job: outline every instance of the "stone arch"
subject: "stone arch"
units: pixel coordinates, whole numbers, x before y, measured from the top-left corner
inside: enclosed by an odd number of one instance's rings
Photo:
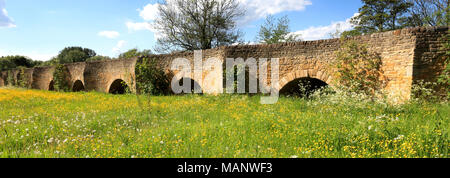
[[[280,78],[278,86],[275,88],[279,91],[286,85],[290,82],[300,78],[314,78],[322,81],[326,83],[331,87],[334,88],[333,78],[328,71],[324,70],[298,70],[289,73]]]
[[[108,93],[113,94],[125,94],[128,87],[129,87],[127,83],[123,80],[121,79],[117,79],[115,80],[110,84],[108,89]]]
[[[307,97],[314,93],[314,92],[327,86],[328,86],[328,84],[321,80],[315,78],[305,77],[303,78],[298,78],[291,81],[287,83],[284,87],[279,90],[280,95],[288,96]]]
[[[191,83],[191,93],[184,93],[184,92],[180,94],[193,94],[195,90],[195,86],[196,87],[200,88],[201,92],[202,93],[203,93],[203,89],[201,85],[196,81],[193,79],[189,77],[183,77],[179,79],[174,79],[177,80],[180,86],[184,85],[183,84],[184,79],[188,79]]]
[[[75,92],[85,91],[85,88],[83,82],[80,80],[76,80],[73,84],[72,91]]]
[[[48,90],[50,91],[54,91],[55,90],[54,85],[54,80],[51,80],[48,86]]]

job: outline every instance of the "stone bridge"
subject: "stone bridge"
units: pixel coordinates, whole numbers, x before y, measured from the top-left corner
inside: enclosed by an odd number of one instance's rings
[[[409,99],[413,83],[420,80],[433,81],[441,74],[445,64],[443,55],[445,51],[441,48],[444,35],[448,33],[448,27],[417,27],[373,34],[364,36],[352,37],[356,42],[367,44],[370,50],[379,54],[383,62],[383,70],[387,85],[384,89],[391,96],[398,96],[404,99]],[[325,40],[284,43],[268,45],[244,45],[223,47],[202,51],[204,61],[212,56],[224,62],[226,58],[241,58],[245,59],[252,58],[279,58],[280,83],[277,89],[281,91],[292,86],[293,81],[301,79],[308,79],[318,84],[335,84],[332,75],[335,70],[329,67],[335,59],[335,53],[343,43],[338,39]],[[135,69],[137,58],[126,59],[66,64],[69,75],[67,80],[73,91],[93,91],[116,93],[122,93],[122,85],[123,81],[134,91],[136,90],[135,79]],[[22,72],[18,70],[4,71],[0,73],[0,86],[11,84],[17,84],[19,80],[26,79],[26,87],[34,89],[47,90],[52,90],[54,67],[38,67],[30,69],[26,69]],[[170,54],[153,55],[167,71],[175,74],[180,71],[171,71],[170,66],[172,61],[176,58],[185,58],[193,62],[194,52],[182,52]],[[213,91],[218,85],[208,82],[197,82],[204,91]],[[216,73],[218,79],[222,79],[223,73]],[[209,71],[205,71],[202,75],[203,79]],[[223,82],[219,80],[214,82]]]

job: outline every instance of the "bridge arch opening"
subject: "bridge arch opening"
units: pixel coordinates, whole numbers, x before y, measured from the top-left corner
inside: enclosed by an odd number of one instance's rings
[[[51,82],[49,84],[49,91],[55,91],[54,85],[54,81],[52,79]]]
[[[85,91],[85,88],[83,82],[80,80],[78,80],[74,82],[72,89],[73,92],[76,92]]]
[[[179,85],[183,87],[184,85],[184,80],[187,79],[189,82],[190,80],[190,91],[186,93],[184,90],[181,94],[196,94],[195,92],[195,88],[201,89],[199,90],[201,91],[200,94],[204,93],[203,92],[203,91],[200,84],[191,78],[183,78],[182,78],[178,80]]]
[[[22,84],[21,83],[23,79],[23,75],[22,77],[21,72],[19,72],[16,77],[17,81],[16,85],[20,86],[18,87],[23,87],[18,85]]]
[[[291,81],[286,84],[280,91],[280,95],[288,96],[292,96],[296,97],[305,98],[310,96],[317,91],[324,88],[328,86],[329,85],[325,82],[321,80],[313,78],[305,77],[307,78],[298,78]]]
[[[125,81],[121,80],[122,79],[118,79],[114,81],[111,85],[109,89],[109,93],[114,94],[125,94],[128,87],[128,86]]]

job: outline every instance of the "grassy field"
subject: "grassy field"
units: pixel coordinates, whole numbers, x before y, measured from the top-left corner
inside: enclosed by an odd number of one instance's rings
[[[297,158],[356,157],[372,158],[377,157],[449,157],[449,120],[450,108],[448,104],[427,104],[411,103],[399,106],[392,106],[381,103],[346,100],[341,101],[322,99],[309,101],[301,99],[283,98],[275,105],[260,105],[258,96],[251,97],[242,95],[206,96],[189,95],[183,96],[167,96],[146,98],[142,96],[130,95],[112,95],[92,92],[86,93],[65,93],[9,88],[0,88],[0,157],[90,157],[120,157],[131,158],[148,157],[179,158],[183,157],[206,158],[224,157],[228,158],[267,157]]]

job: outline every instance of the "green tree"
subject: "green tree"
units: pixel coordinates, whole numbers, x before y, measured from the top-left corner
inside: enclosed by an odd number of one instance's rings
[[[267,44],[271,44],[283,42],[287,42],[300,41],[299,35],[292,34],[290,31],[289,26],[289,19],[286,15],[276,20],[273,16],[269,15],[269,17],[268,15],[264,24],[260,26],[260,28],[257,38],[256,36],[257,41]],[[277,21],[276,25],[275,21]]]
[[[361,35],[363,34],[359,31],[354,29],[353,30],[345,31],[340,34],[340,38],[348,38]]]
[[[107,56],[103,56],[97,55],[99,56],[96,56],[89,58],[86,60],[87,62],[92,61],[100,61],[107,60],[111,60],[113,59]]]
[[[162,35],[162,37],[158,39],[156,50],[159,52],[168,52],[180,50],[191,50],[208,49],[220,46],[229,45],[239,41],[242,34],[237,28],[236,24],[236,20],[244,15],[244,10],[240,8],[238,0],[169,0],[163,5],[159,6],[157,19],[155,21],[155,27]]]
[[[22,67],[29,68],[39,65],[43,62],[39,61],[35,61],[27,57],[23,56],[15,55],[17,56],[8,56],[0,57],[0,70],[6,70],[13,69],[18,67]]]
[[[147,56],[152,54],[151,50],[146,50],[140,51],[136,48],[132,49],[131,49],[126,52],[123,53],[119,55],[119,59],[126,59],[136,57],[143,56]]]
[[[355,30],[356,30],[363,34],[393,30],[405,27],[408,18],[407,14],[408,8],[410,8],[413,4],[404,0],[362,0],[363,6],[359,10],[359,15],[352,19],[352,24],[356,25]]]
[[[0,71],[2,71],[15,68],[17,66],[14,63],[7,59],[5,58],[7,57],[1,57],[0,60]]]
[[[92,57],[96,56],[96,55],[95,51],[92,50],[87,48],[77,47],[66,47],[61,51],[57,57],[58,63],[62,64],[66,63],[83,62]]]
[[[408,0],[409,4],[410,3],[414,5],[407,11],[412,15],[408,19],[408,26],[450,26],[449,17],[449,0]]]

